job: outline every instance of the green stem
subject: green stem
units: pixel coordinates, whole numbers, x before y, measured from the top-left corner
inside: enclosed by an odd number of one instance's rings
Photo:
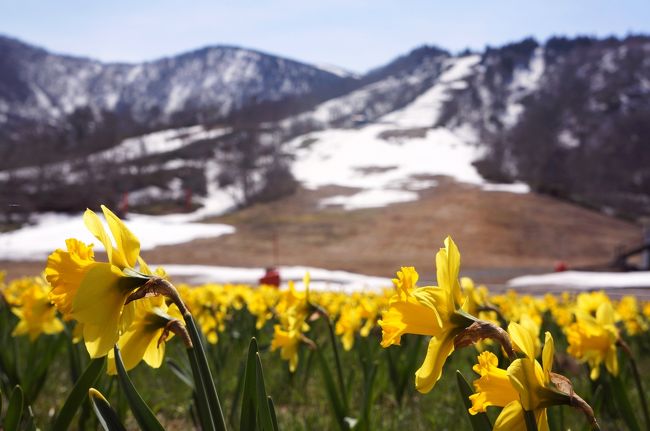
[[[325,310],[318,306],[316,306],[319,313],[325,320],[327,324],[330,341],[332,345],[335,359],[335,363],[337,372],[337,377],[339,385],[342,398],[343,405],[346,411],[348,410],[347,394],[346,387],[345,387],[342,369],[339,352],[336,340],[336,336],[332,322],[329,316]]]
[[[188,346],[188,351],[193,368],[195,383],[197,386],[197,399],[202,396],[199,386],[203,385],[213,423],[217,431],[226,431],[227,429],[225,420],[203,344],[201,332],[195,322],[192,315],[173,284],[166,280],[158,277],[154,277],[147,282],[143,287],[130,296],[128,300],[135,300],[152,293],[166,296],[177,306],[183,317],[190,339],[192,346]],[[194,357],[195,362],[192,362]]]
[[[193,350],[196,356],[197,364],[205,386],[205,390],[209,404],[210,409],[215,426],[218,431],[226,431],[226,427],[225,420],[209,366],[199,330],[190,312],[187,309],[183,315],[193,346],[190,350]]]
[[[624,340],[619,339],[618,344],[627,355],[629,360],[630,366],[632,370],[642,409],[646,426],[646,428],[650,430],[650,415],[644,390],[641,379],[635,359],[630,348]]]

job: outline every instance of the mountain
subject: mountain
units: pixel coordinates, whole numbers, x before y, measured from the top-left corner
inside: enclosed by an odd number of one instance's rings
[[[80,152],[89,152],[115,145],[117,140],[130,135],[162,129],[225,120],[236,115],[254,116],[257,121],[266,120],[310,107],[320,101],[346,91],[356,84],[356,78],[342,76],[317,67],[251,50],[227,46],[208,47],[176,56],[139,64],[108,64],[89,59],[54,54],[7,37],[0,37],[0,132],[4,148],[36,137],[51,140],[62,150],[55,154],[62,156]],[[11,157],[4,157],[4,166],[16,166],[24,163],[25,154],[19,151]]]
[[[531,39],[499,48],[489,49],[483,53],[480,66],[469,80],[467,88],[461,90],[448,101],[437,125],[446,127],[469,126],[477,135],[477,141],[486,148],[486,156],[476,164],[484,177],[499,181],[525,181],[533,190],[611,212],[632,217],[650,213],[650,154],[647,150],[650,142],[650,38],[643,36],[631,36],[624,39],[609,38],[601,40],[584,37],[574,39],[552,38],[542,45]]]
[[[213,47],[141,64],[107,64],[88,59],[53,54],[10,38],[0,38],[0,199],[27,211],[71,211],[100,202],[118,203],[128,191],[131,203],[144,209],[170,202],[194,201],[216,210],[274,199],[292,192],[299,186],[322,187],[335,184],[346,192],[322,203],[354,208],[373,203],[416,199],[418,188],[435,186],[443,175],[490,190],[531,190],[631,218],[650,213],[650,154],[647,149],[650,132],[650,37],[632,35],[623,39],[552,38],[543,43],[529,39],[476,53],[453,54],[434,46],[423,46],[359,77],[330,67],[317,67],[242,48]]]

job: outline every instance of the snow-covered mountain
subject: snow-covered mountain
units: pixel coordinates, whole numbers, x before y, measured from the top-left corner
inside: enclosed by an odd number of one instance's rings
[[[86,145],[95,149],[112,143],[80,142],[93,140],[93,133],[105,124],[120,130],[114,137],[176,126],[221,121],[238,113],[245,113],[272,120],[277,111],[286,114],[309,107],[317,102],[342,93],[355,86],[358,79],[295,61],[251,50],[228,46],[209,47],[176,56],[139,64],[109,64],[89,59],[55,54],[10,38],[0,36],[0,137],[5,141],[21,142],[40,131],[42,135],[67,140],[67,146]],[[11,162],[20,164],[22,160],[13,156]]]
[[[184,200],[188,192],[214,210],[277,197],[292,191],[298,182],[310,188],[334,184],[358,190],[323,202],[352,208],[417,198],[417,190],[436,185],[438,176],[447,176],[491,190],[535,191],[632,216],[650,212],[650,154],[647,150],[650,125],[650,37],[632,36],[624,39],[553,38],[541,44],[531,39],[481,52],[453,55],[437,47],[423,46],[361,77],[330,67],[317,67],[241,48],[214,47],[142,64],[105,64],[92,60],[56,55],[8,38],[0,38],[0,140],[2,199],[36,210],[68,210],[100,202],[117,202],[127,191],[136,202],[146,204],[159,200]]]

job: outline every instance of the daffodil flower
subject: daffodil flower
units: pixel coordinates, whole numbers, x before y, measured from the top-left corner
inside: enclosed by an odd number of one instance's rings
[[[294,315],[290,315],[286,317],[288,323],[287,328],[283,328],[282,325],[275,325],[273,338],[271,344],[271,352],[280,349],[280,354],[282,359],[289,361],[289,368],[292,373],[296,370],[298,362],[298,349],[300,344],[304,338],[302,332],[305,326],[305,324],[303,320]]]
[[[44,286],[35,279],[30,285],[22,294],[19,299],[20,306],[12,307],[11,311],[20,319],[17,325],[12,332],[12,336],[29,335],[31,341],[35,340],[42,334],[56,334],[62,332],[64,328],[63,324],[56,314],[56,310],[48,298],[48,293]]]
[[[360,329],[362,324],[362,311],[360,307],[356,306],[347,306],[342,311],[340,316],[335,325],[335,331],[337,335],[341,336],[341,340],[343,345],[344,350],[349,351],[354,347],[355,335]]]
[[[165,341],[173,336],[175,330],[170,325],[175,324],[180,325],[182,317],[175,303],[168,307],[163,296],[156,296],[142,299],[134,302],[135,311],[132,322],[128,328],[119,338],[118,344],[126,371],[132,369],[142,360],[153,368],[159,368],[164,357],[165,347]],[[110,350],[108,354],[108,374],[116,374],[114,351]]]
[[[73,238],[66,241],[67,251],[58,249],[49,256],[45,272],[47,279],[53,287],[50,298],[64,316],[73,318],[83,325],[83,336],[87,350],[92,358],[105,356],[119,339],[119,331],[127,328],[132,318],[134,310],[132,303],[125,307],[124,304],[129,295],[146,281],[150,271],[139,255],[140,247],[139,241],[120,219],[107,208],[101,207],[115,242],[115,246],[105,230],[98,216],[91,210],[86,211],[83,218],[86,226],[90,231],[105,247],[109,262],[95,262],[92,247]],[[134,271],[138,265],[140,272]]]
[[[567,379],[552,373],[552,367],[554,355],[554,343],[549,331],[545,335],[545,342],[542,354],[542,366],[535,358],[535,341],[529,330],[516,323],[511,323],[508,329],[514,348],[524,356],[514,360],[506,370],[499,369],[497,357],[489,352],[482,352],[474,369],[481,377],[474,382],[476,393],[470,396],[472,406],[468,411],[473,414],[486,411],[487,406],[504,407],[494,424],[494,430],[498,431],[502,430],[523,431],[527,430],[525,416],[526,412],[532,413],[538,429],[544,431],[549,430],[546,408],[556,405],[573,405],[584,411],[592,422],[595,422],[591,408],[569,388],[570,384]]]
[[[463,300],[458,278],[460,266],[460,252],[451,238],[447,237],[444,242],[445,246],[436,254],[436,265],[438,286],[417,287],[418,275],[413,267],[402,268],[394,282],[397,292],[389,301],[389,307],[378,323],[382,328],[382,348],[395,344],[399,346],[402,334],[411,334],[431,336],[426,357],[421,367],[416,371],[415,378],[416,389],[423,393],[429,392],[440,378],[446,358],[454,351],[454,338],[477,320],[461,310]]]
[[[618,376],[619,368],[616,345],[619,338],[618,330],[615,324],[614,310],[608,299],[598,306],[595,317],[588,313],[580,310],[576,311],[576,321],[566,328],[566,333],[569,345],[567,351],[572,356],[580,361],[588,363],[591,369],[590,378],[595,381],[600,376],[600,365],[604,363],[607,370],[611,375]]]

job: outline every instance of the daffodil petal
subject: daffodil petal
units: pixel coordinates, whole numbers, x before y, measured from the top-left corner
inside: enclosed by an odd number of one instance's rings
[[[430,341],[425,359],[422,365],[415,373],[415,381],[416,389],[422,393],[428,393],[439,379],[442,373],[442,369],[447,357],[453,352],[454,348],[453,339],[455,335],[455,331],[449,330],[442,333],[437,337],[433,337]]]
[[[515,360],[511,363],[507,370],[511,382],[519,394],[521,403],[525,409],[531,411],[535,409],[539,401],[538,396],[538,389],[545,387],[544,378],[544,374],[542,368],[537,361],[525,358]]]
[[[112,242],[104,228],[101,221],[95,212],[87,208],[83,216],[83,220],[88,230],[103,244],[107,254],[109,262],[114,263],[119,266],[124,267],[124,258],[120,255],[119,250],[114,250]]]
[[[387,347],[393,344],[399,344],[402,335],[406,333],[420,335],[428,335],[432,336],[437,335],[440,331],[440,319],[435,310],[417,302],[407,301],[398,301],[392,303],[389,308],[384,314],[379,324],[382,328],[382,339],[381,346]]]
[[[86,273],[78,289],[73,302],[73,309],[72,314],[75,319],[81,322],[89,324],[98,325],[120,315],[128,292],[121,288],[122,280],[127,280],[119,269],[108,263],[95,263]]]
[[[456,305],[459,307],[462,303],[460,290],[460,286],[458,278],[460,267],[460,253],[456,245],[449,236],[444,240],[445,247],[439,250],[436,256],[436,266],[438,286],[448,293],[448,309],[454,309]]]
[[[110,320],[98,325],[84,324],[83,329],[83,337],[86,348],[91,358],[96,358],[104,356],[110,351],[118,340],[118,324],[119,316],[115,316]]]
[[[140,250],[140,243],[138,239],[115,214],[103,205],[101,207],[112,234],[116,242],[117,248],[121,253],[125,260],[126,266],[134,268],[138,258]]]
[[[550,431],[548,422],[547,411],[546,409],[539,409],[535,411],[535,413],[537,424],[538,431]]]
[[[608,371],[614,376],[618,376],[619,372],[619,367],[617,353],[616,349],[610,349],[607,353],[605,360],[605,364]],[[598,376],[593,379],[596,380]]]
[[[554,341],[550,333],[551,332],[545,332],[545,341],[542,354],[543,368],[548,384],[548,373],[551,373],[554,357]]]
[[[513,401],[505,406],[497,418],[492,431],[526,431],[525,421],[522,406],[519,401]]]
[[[152,339],[147,348],[143,357],[143,359],[150,367],[155,368],[159,368],[162,364],[164,356],[165,350],[165,343],[161,343],[158,345],[159,336]]]
[[[596,321],[601,325],[613,325],[615,322],[615,316],[613,308],[610,302],[606,301],[601,304],[596,311]]]
[[[522,326],[515,322],[511,322],[508,327],[508,332],[511,338],[514,347],[526,355],[530,359],[535,360],[535,346],[534,341],[529,331],[528,331]]]

